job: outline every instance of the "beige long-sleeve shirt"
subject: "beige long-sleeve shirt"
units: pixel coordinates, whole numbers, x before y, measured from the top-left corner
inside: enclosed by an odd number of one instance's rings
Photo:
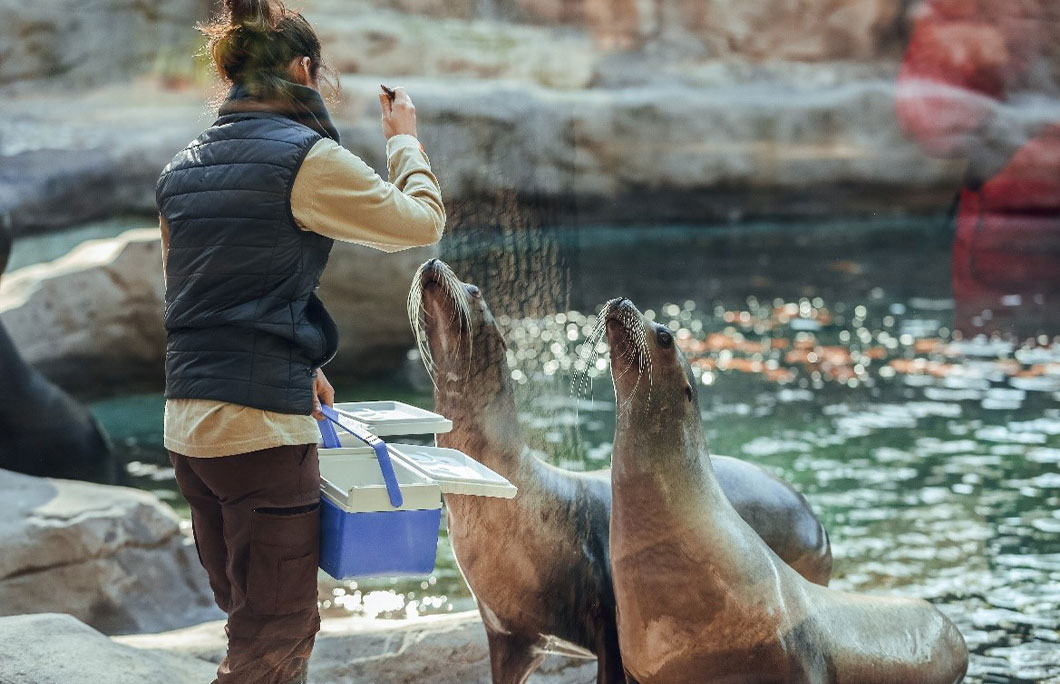
[[[291,197],[292,212],[299,227],[342,241],[365,245],[388,252],[436,243],[442,236],[446,217],[438,182],[431,169],[430,162],[417,138],[398,134],[387,141],[388,174],[391,182],[385,181],[360,158],[326,137],[316,143],[307,155],[295,179]],[[164,448],[191,457],[220,457],[283,445],[316,443],[320,436],[316,421],[310,416],[273,412],[235,404],[203,399],[167,399],[164,414]],[[160,220],[164,269],[168,251],[169,229],[164,218]]]

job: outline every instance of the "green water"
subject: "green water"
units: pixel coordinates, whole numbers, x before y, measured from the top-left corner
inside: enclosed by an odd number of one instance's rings
[[[991,339],[959,339],[954,334],[945,240],[822,243],[774,238],[753,249],[732,249],[690,231],[624,233],[619,241],[585,230],[565,247],[573,252],[569,310],[525,316],[498,315],[509,343],[509,361],[518,384],[523,426],[533,447],[544,457],[572,470],[607,467],[613,435],[613,397],[606,364],[592,367],[593,390],[571,397],[571,375],[582,364],[579,347],[600,304],[616,295],[627,296],[661,322],[669,324],[690,351],[696,341],[713,340],[716,346],[696,352],[703,418],[713,453],[742,457],[781,475],[805,493],[829,529],[836,561],[833,588],[929,598],[959,625],[973,652],[969,682],[1060,682],[1060,345],[1048,338],[1018,345]],[[472,600],[456,569],[443,531],[436,570],[432,577],[326,584],[321,606],[327,613],[398,617],[471,608]],[[93,410],[125,454],[132,483],[159,494],[186,515],[160,445],[163,399],[156,393],[94,402]],[[396,382],[338,386],[339,400],[396,399],[431,408],[429,392]],[[809,364],[798,346],[829,350],[836,364]],[[484,290],[487,301],[503,300],[505,293]],[[776,320],[785,307],[795,315]]]

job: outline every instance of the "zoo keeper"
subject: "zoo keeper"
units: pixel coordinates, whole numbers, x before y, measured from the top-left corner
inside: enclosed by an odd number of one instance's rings
[[[336,325],[315,292],[334,240],[361,243],[388,252],[438,242],[444,229],[445,213],[436,177],[416,136],[415,108],[403,89],[380,94],[390,182],[385,182],[359,158],[342,147],[318,89],[326,69],[318,36],[306,20],[276,0],[225,0],[222,15],[203,27],[217,72],[231,87],[215,122],[166,166],[157,185],[166,291],[165,325],[167,337],[164,437],[180,488],[190,505],[196,547],[218,604],[227,614],[228,649],[214,684],[289,684],[306,682],[308,661],[319,625],[317,582],[319,513],[318,420],[321,402],[332,405],[334,392],[320,368],[335,356],[338,345]]]

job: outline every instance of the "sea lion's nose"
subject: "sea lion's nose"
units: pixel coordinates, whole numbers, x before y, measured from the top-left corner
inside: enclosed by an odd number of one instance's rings
[[[425,279],[436,279],[445,269],[445,263],[441,260],[437,258],[432,258],[424,263],[421,269],[422,275]]]

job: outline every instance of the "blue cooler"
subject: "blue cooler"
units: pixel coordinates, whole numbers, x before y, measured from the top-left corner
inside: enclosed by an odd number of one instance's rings
[[[326,420],[320,422],[322,437],[320,453],[321,491],[321,524],[320,567],[335,579],[381,576],[429,575],[434,568],[441,518],[442,493],[493,496],[512,498],[517,491],[507,480],[456,450],[410,445],[387,445],[373,433],[375,426],[352,419],[353,411],[348,412],[340,409],[323,406]],[[449,427],[439,415],[429,414],[438,418],[429,424],[432,429]],[[340,441],[334,429],[336,425],[349,434]]]

